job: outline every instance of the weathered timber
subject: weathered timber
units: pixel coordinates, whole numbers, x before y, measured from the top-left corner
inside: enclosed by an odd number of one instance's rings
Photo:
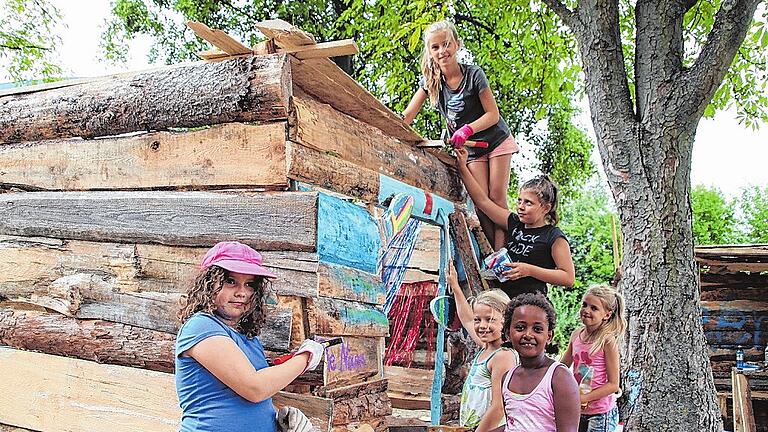
[[[759,301],[737,300],[724,302],[716,301],[703,301],[700,303],[704,314],[714,311],[721,312],[731,311],[734,312],[753,312],[768,313],[768,301]]]
[[[747,288],[768,287],[768,274],[739,272],[735,273],[726,273],[724,274],[708,272],[702,272],[700,275],[702,290],[709,290],[721,288]]]
[[[384,134],[378,129],[337,111],[331,106],[298,93],[294,98],[295,118],[295,125],[291,121],[290,130],[291,139],[309,147],[338,156],[342,159],[402,181],[416,187],[454,201],[460,201],[463,197],[463,189],[453,168],[449,168],[435,156]]]
[[[222,31],[217,29],[211,29],[204,24],[193,21],[187,21],[187,26],[194,31],[197,36],[205,40],[230,55],[252,54],[252,50]]]
[[[380,307],[357,302],[321,297],[313,299],[307,299],[308,313],[311,334],[342,336],[358,336],[375,337],[388,335],[389,323],[387,318]]]
[[[744,300],[761,301],[768,298],[768,286],[757,288],[721,288],[706,290],[706,292],[702,286],[702,291],[700,297],[702,301],[723,301]]]
[[[286,144],[286,158],[288,170],[288,175],[291,179],[312,184],[345,195],[359,198],[367,202],[375,202],[379,193],[379,174],[373,171],[344,160],[337,155],[312,149],[288,140]]]
[[[177,431],[180,417],[173,376],[169,374],[127,367],[99,364],[82,360],[0,348],[0,375],[4,377],[0,382],[0,423],[42,431],[91,431],[98,430],[125,431]]]
[[[33,192],[4,194],[0,210],[0,235],[37,236],[111,242],[157,243],[180,246],[210,246],[224,239],[235,239],[250,244],[259,250],[295,250],[314,251],[317,216],[316,208],[317,195],[313,193],[265,193],[252,195],[205,192],[154,192]]]
[[[733,414],[734,430],[741,432],[756,432],[756,427],[752,404],[750,387],[746,377],[742,374],[734,370],[732,374],[733,410]]]
[[[89,319],[104,320],[174,334],[178,331],[179,325],[176,316],[179,306],[179,295],[171,293],[118,293],[111,291],[108,285],[101,282],[100,276],[83,273],[64,277],[54,282],[46,292],[34,293],[30,297],[6,296],[10,301],[26,302],[48,308],[68,316],[80,319]],[[264,346],[272,349],[285,351],[290,347],[291,331],[292,309],[273,305],[265,305],[265,315],[270,318],[265,321],[260,338]]]
[[[475,296],[482,291],[488,289],[488,284],[480,275],[479,270],[480,270],[476,255],[474,251],[467,226],[465,217],[462,211],[458,209],[449,215],[450,225],[450,231],[459,257],[463,265],[465,274],[467,278],[468,290],[467,296]]]
[[[305,315],[305,302],[301,297],[291,296],[278,296],[278,305],[282,307],[290,309],[292,314],[289,347],[289,349],[296,349],[304,340],[308,338],[307,331],[308,324]]]
[[[408,368],[397,366],[384,366],[384,375],[389,383],[388,390],[391,392],[396,392],[403,395],[408,395],[421,396],[429,398],[431,391],[434,375],[433,370],[412,368]]]
[[[343,338],[342,344],[327,348],[325,352],[324,377],[324,386],[332,387],[357,383],[373,376],[383,377],[383,364],[384,338],[347,337]]]
[[[46,289],[53,282],[63,277],[79,273],[102,274],[102,280],[109,284],[112,291],[127,292],[183,293],[192,282],[199,271],[199,263],[207,248],[195,248],[145,244],[125,244],[92,242],[35,237],[0,236],[0,295],[26,295]],[[287,251],[264,251],[262,255],[265,265],[279,277],[270,283],[276,294],[283,296],[317,296],[317,255],[309,252]]]
[[[237,121],[242,122],[287,119],[291,94],[290,69],[285,55],[252,56],[213,63],[199,62],[143,72],[34,93],[0,97],[0,142],[9,143],[81,136],[87,138],[141,131],[200,126]]]
[[[13,426],[2,424],[0,424],[0,432],[35,432],[28,429],[22,428],[20,428]]]
[[[181,413],[178,406],[173,375],[135,368],[100,364],[82,360],[22,351],[0,347],[0,389],[0,423],[34,430],[50,432],[89,432],[94,430],[171,432],[178,430]],[[280,392],[272,398],[278,408],[285,405],[295,406],[307,415],[313,425],[322,431],[329,431],[332,406],[332,400],[318,397]]]
[[[383,304],[385,299],[386,292],[380,277],[379,276],[343,266],[326,263],[321,263],[318,268],[318,293],[326,297],[358,301],[367,303],[378,304]]]
[[[285,144],[286,122],[275,122],[256,125],[232,123],[201,130],[185,132],[158,132],[111,138],[84,140],[77,138],[0,146],[0,187],[12,187],[31,190],[146,189],[167,189],[171,188],[202,189],[247,187],[251,188],[288,189],[288,179],[285,166]]]
[[[440,227],[428,224],[422,224],[422,227],[418,235],[410,261],[407,268],[437,275],[439,271],[440,241]]]
[[[144,329],[132,326],[99,320],[80,320],[64,316],[60,314],[28,311],[17,311],[0,305],[0,345],[6,345],[14,348],[105,363],[173,373],[174,369],[174,354],[175,334]]]
[[[358,83],[327,58],[321,58],[302,60],[291,58],[291,68],[294,85],[321,101],[330,104],[334,109],[375,127],[379,129],[388,135],[411,144],[423,141],[421,137],[397,115],[385,106]]]
[[[317,213],[317,237],[316,242],[319,262],[341,265],[373,274],[377,272],[378,257],[381,246],[381,239],[376,221],[371,216],[364,208],[355,204],[321,192],[318,196]]]
[[[313,35],[304,31],[281,19],[259,21],[255,26],[264,36],[274,41],[279,46],[285,48],[297,47],[310,45],[314,45],[316,41]]]
[[[336,426],[358,421],[363,421],[376,418],[384,417],[392,413],[391,405],[387,393],[387,379],[379,379],[332,389],[320,389],[319,394],[334,400],[334,406],[332,424]]]
[[[695,249],[695,256],[697,261],[701,263],[710,259],[714,259],[719,261],[742,262],[759,262],[768,263],[768,245],[762,244],[756,244],[754,245],[727,245],[697,246]]]

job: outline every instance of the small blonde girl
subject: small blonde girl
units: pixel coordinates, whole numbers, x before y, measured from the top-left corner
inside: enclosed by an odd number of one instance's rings
[[[501,399],[492,396],[500,394],[501,378],[505,372],[518,364],[517,354],[514,350],[502,347],[503,316],[510,298],[500,289],[482,292],[469,303],[459,285],[455,269],[451,266],[447,279],[457,305],[457,312],[462,324],[473,340],[481,349],[473,359],[462,392],[460,410],[460,426],[485,430],[492,429],[504,423],[503,405]]]
[[[581,406],[580,431],[592,432],[615,429],[618,423],[618,410],[616,404],[616,394],[619,390],[619,351],[627,326],[625,315],[625,304],[623,296],[615,290],[605,285],[598,285],[588,289],[583,298],[580,315],[583,326],[573,333],[567,350],[561,361],[568,366],[573,365],[573,374],[579,386]]]

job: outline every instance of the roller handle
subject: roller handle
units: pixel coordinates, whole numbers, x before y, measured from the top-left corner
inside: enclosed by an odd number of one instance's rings
[[[279,365],[287,361],[296,355],[293,353],[289,353],[277,357],[273,359],[273,365]],[[342,338],[333,338],[320,343],[326,348],[332,346],[337,345],[342,343]]]

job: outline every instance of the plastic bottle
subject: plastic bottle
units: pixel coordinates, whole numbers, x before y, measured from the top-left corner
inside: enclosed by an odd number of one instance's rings
[[[767,367],[768,367],[768,343],[765,348],[764,355],[764,366]]]
[[[736,353],[736,368],[741,370],[744,366],[744,352],[742,346],[738,346]]]

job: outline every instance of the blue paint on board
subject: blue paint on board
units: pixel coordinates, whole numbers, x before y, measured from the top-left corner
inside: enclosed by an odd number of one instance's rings
[[[378,200],[380,204],[390,197],[399,193],[404,193],[412,196],[414,200],[411,216],[417,219],[440,225],[441,223],[437,221],[438,211],[442,209],[443,213],[447,216],[454,211],[454,204],[450,201],[446,199],[418,188],[399,181],[380,173],[379,178],[380,183]]]
[[[381,280],[378,276],[334,264],[326,263],[329,275],[334,281],[346,291],[353,295],[355,299],[371,303],[380,303],[386,295],[386,288]]]
[[[337,264],[376,274],[377,261],[381,244],[381,240],[376,222],[364,208],[338,198],[320,192],[318,196],[317,246],[319,260],[326,263]]]

